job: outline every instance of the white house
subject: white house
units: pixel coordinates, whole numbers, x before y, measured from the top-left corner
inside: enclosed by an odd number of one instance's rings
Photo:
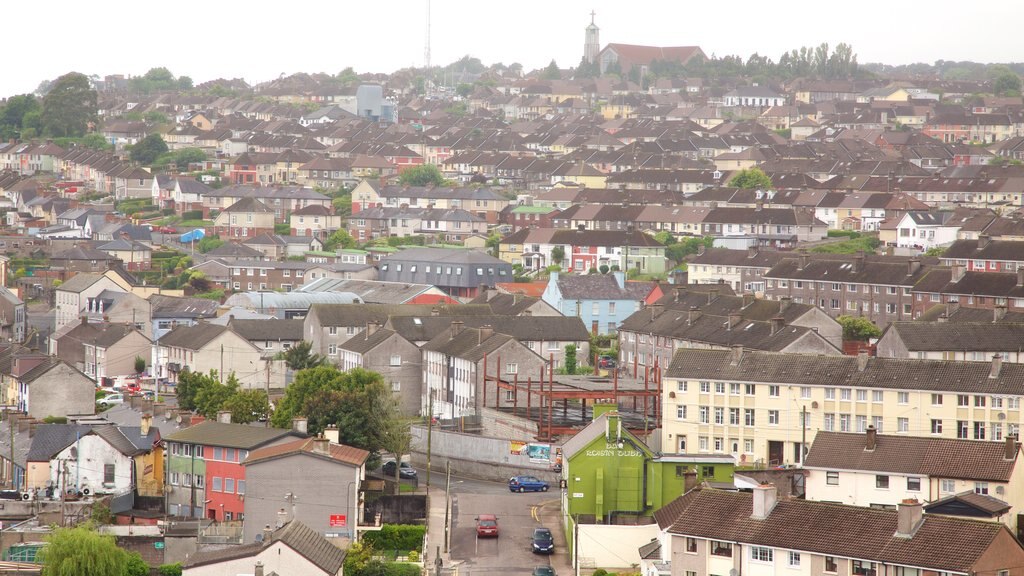
[[[723,105],[727,107],[741,106],[767,108],[786,105],[786,101],[785,97],[768,88],[754,84],[753,86],[747,87],[740,87],[726,93],[723,97]]]
[[[947,246],[956,240],[960,226],[951,212],[908,212],[900,220],[897,226],[897,247],[916,248],[923,251],[940,246]]]
[[[118,494],[131,490],[135,484],[139,471],[134,470],[135,456],[149,452],[160,439],[159,430],[155,427],[147,428],[147,435],[142,435],[140,427],[111,426],[96,426],[77,437],[75,441],[55,454],[51,461],[49,478],[51,485],[69,489],[73,488],[85,494]]]

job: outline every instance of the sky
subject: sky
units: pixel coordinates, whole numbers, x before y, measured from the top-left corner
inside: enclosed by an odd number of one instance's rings
[[[900,64],[946,60],[986,62],[1024,61],[1024,45],[1010,28],[1024,19],[1024,1],[992,0],[974,8],[954,0],[833,2],[828,0],[730,1],[630,0],[545,1],[431,0],[431,64],[444,65],[469,54],[487,64],[520,62],[527,71],[545,66],[553,59],[563,68],[576,67],[582,56],[585,29],[594,10],[602,44],[623,43],[662,46],[698,45],[710,56],[763,54],[777,61],[781,53],[803,46],[850,44],[861,62]],[[51,0],[5,4],[0,15],[7,24],[0,36],[6,52],[0,78],[0,96],[31,92],[43,81],[73,71],[102,76],[110,74],[139,75],[154,67],[166,67],[176,76],[188,75],[197,83],[218,78],[242,78],[252,84],[299,72],[338,72],[350,66],[357,72],[392,72],[400,68],[424,66],[428,0],[376,2],[293,0],[278,2],[176,0],[172,2]]]

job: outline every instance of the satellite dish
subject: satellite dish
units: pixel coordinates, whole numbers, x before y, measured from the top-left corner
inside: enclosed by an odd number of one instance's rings
[[[78,454],[77,447],[71,447],[69,452],[71,457],[73,458],[77,458]]]
[[[738,573],[737,569],[733,568],[729,570],[729,576],[738,576]]]

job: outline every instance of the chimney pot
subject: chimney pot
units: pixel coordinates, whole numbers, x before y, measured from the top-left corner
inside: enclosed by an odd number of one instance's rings
[[[323,434],[326,439],[330,442],[336,444],[340,444],[340,434],[339,430],[336,426],[332,425],[328,425],[325,429]]]
[[[731,365],[737,366],[741,363],[744,352],[743,345],[731,345],[732,356]]]
[[[146,413],[141,416],[140,422],[140,434],[144,437],[148,436],[152,423],[153,418],[152,414]]]
[[[1003,304],[998,304],[993,309],[993,322],[1000,322],[1005,317],[1007,310],[1007,306]]]
[[[870,452],[874,451],[877,445],[877,431],[873,425],[869,425],[866,430],[866,439],[865,450]]]
[[[460,320],[456,320],[451,322],[450,331],[451,334],[449,339],[453,339],[463,330],[464,322]]]
[[[231,422],[231,416],[232,416],[230,411],[218,411],[217,414],[217,422],[221,423],[230,424]]]
[[[1000,377],[1001,368],[1003,359],[1001,354],[997,353],[993,355],[989,378],[994,379]]]
[[[697,487],[697,472],[688,468],[684,473],[684,483],[683,492],[684,494]]]
[[[1015,434],[1009,434],[1005,437],[1004,448],[1004,460],[1011,461],[1015,460],[1018,448],[1017,447],[1017,438]]]
[[[771,334],[774,335],[779,332],[783,329],[785,325],[785,321],[783,317],[777,316],[770,319],[771,327]]]
[[[857,366],[858,372],[863,372],[867,367],[869,359],[869,353],[867,349],[863,349],[858,350],[857,359]]]
[[[313,452],[319,454],[330,455],[330,442],[328,438],[321,436],[313,439]]]
[[[292,427],[293,431],[297,432],[304,435],[308,434],[308,419],[305,417],[300,416],[292,418]]]

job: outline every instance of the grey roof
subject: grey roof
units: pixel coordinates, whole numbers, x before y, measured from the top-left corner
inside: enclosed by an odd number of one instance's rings
[[[245,339],[252,341],[277,341],[281,340],[294,341],[299,341],[303,339],[303,329],[304,321],[300,319],[233,319],[228,320],[228,326]]]
[[[163,346],[184,348],[190,350],[199,350],[219,336],[229,331],[228,327],[204,322],[200,322],[192,326],[180,325],[175,327],[159,339],[159,344]]]
[[[620,287],[613,274],[602,275],[598,274],[584,275],[560,274],[555,280],[564,299],[609,300],[643,300],[654,287],[654,282],[625,282],[624,287]]]
[[[194,567],[255,556],[265,548],[279,542],[294,550],[328,575],[338,574],[344,563],[346,552],[333,544],[316,531],[296,520],[292,520],[272,533],[270,539],[264,542],[216,549],[203,549],[190,556],[185,563],[185,567]]]
[[[363,302],[374,304],[403,304],[423,293],[432,289],[433,285],[402,282],[393,282],[373,280],[322,278],[306,284],[293,292],[304,293],[329,292],[347,292],[357,294]]]
[[[424,317],[431,316],[436,309],[438,315],[451,316],[482,315],[491,315],[491,308],[486,305],[452,305],[454,306],[365,304],[315,304],[310,307],[309,316],[316,315],[321,326],[329,327],[352,326],[363,326],[372,321],[384,325],[391,316],[417,316]]]
[[[982,243],[978,240],[955,240],[945,251],[941,256],[942,260],[961,259],[995,260],[1000,261],[1024,261],[1024,241],[998,240],[991,240],[981,248]]]
[[[341,349],[361,354],[365,354],[387,340],[392,336],[398,334],[395,331],[384,328],[379,328],[370,334],[366,331],[356,337],[350,338],[339,346]]]
[[[263,253],[256,249],[239,243],[231,242],[226,242],[205,254],[209,257],[214,258],[223,257],[258,259],[263,257]]]
[[[37,426],[26,460],[37,462],[50,460],[59,452],[75,442],[81,436],[85,435],[91,430],[90,426],[74,424],[43,424]]]
[[[219,304],[215,301],[207,299],[188,297],[177,297],[155,294],[148,298],[151,305],[151,315],[152,319],[167,318],[187,318],[194,319],[215,317]]]
[[[918,322],[893,322],[886,331],[894,331],[909,351],[948,351],[952,350],[967,351],[1017,352],[1024,349],[1024,323],[1002,323]]]
[[[140,242],[133,240],[128,240],[123,238],[119,238],[112,241],[99,246],[98,245],[97,251],[138,251],[147,252],[152,250],[149,246]]]
[[[60,260],[110,260],[115,258],[107,253],[100,250],[86,247],[76,246],[52,256],[51,259]]]
[[[212,421],[205,421],[165,437],[166,441],[235,448],[252,449],[296,433],[289,429],[269,428],[261,426],[252,426],[244,424],[231,424]]]
[[[225,300],[224,306],[230,307],[234,306],[253,307],[263,310],[272,309],[307,309],[316,304],[357,304],[361,302],[360,297],[350,292],[301,292],[295,291],[284,293],[269,291],[253,291],[233,294]]]
[[[160,441],[160,430],[152,426],[146,436],[141,435],[141,427],[125,427],[109,425],[93,427],[91,433],[98,435],[105,440],[114,448],[125,455],[130,456],[149,452],[155,444]]]
[[[488,325],[503,334],[509,335],[522,342],[533,341],[557,341],[578,342],[589,341],[589,332],[580,318],[559,316],[515,316],[495,315],[493,316],[466,316],[457,318],[467,327],[479,328]],[[424,342],[432,339],[445,330],[449,329],[455,316],[392,316],[388,322],[389,327],[397,331],[410,341]]]
[[[244,212],[267,213],[273,213],[273,210],[261,201],[253,197],[247,197],[239,200],[223,210],[223,212]]]
[[[990,363],[921,360],[870,357],[862,371],[858,369],[858,358],[850,356],[829,356],[745,351],[739,363],[733,362],[733,350],[680,349],[675,354],[665,376],[670,378],[711,379],[758,383],[820,385],[825,381],[831,386],[987,394],[1009,394],[1024,395],[1024,364],[1003,363],[997,377],[990,377]]]
[[[509,342],[513,342],[516,340],[510,336],[494,332],[488,336],[483,330],[474,328],[465,328],[452,338],[449,333],[441,333],[433,339],[422,346],[422,350],[438,352],[452,357],[456,357],[475,362],[480,360],[486,355],[492,353]],[[543,359],[537,356],[538,361]]]
[[[405,261],[427,263],[446,263],[467,265],[480,264],[496,266],[497,265],[507,265],[506,262],[483,252],[475,250],[442,248],[425,248],[418,247],[403,249],[396,253],[382,259],[381,264],[390,261]]]
[[[84,273],[78,273],[71,278],[60,285],[57,290],[68,292],[80,292],[88,288],[104,277],[100,274]]]

